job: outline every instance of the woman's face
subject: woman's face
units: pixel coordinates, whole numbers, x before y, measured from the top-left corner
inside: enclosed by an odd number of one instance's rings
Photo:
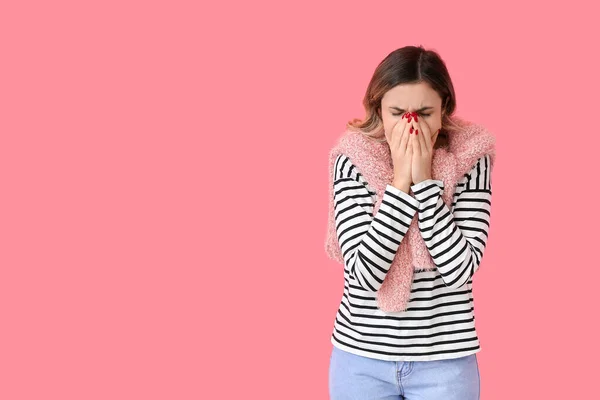
[[[397,85],[384,94],[381,103],[381,114],[386,138],[389,144],[393,126],[399,121],[405,112],[417,112],[420,124],[426,123],[428,124],[433,144],[437,138],[437,130],[441,128],[442,120],[442,100],[436,91],[432,89],[428,83],[425,82],[406,84]]]

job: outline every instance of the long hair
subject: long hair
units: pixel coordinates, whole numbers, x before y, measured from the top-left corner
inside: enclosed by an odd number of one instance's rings
[[[363,101],[366,115],[363,120],[355,119],[348,122],[346,127],[352,130],[357,130],[371,138],[380,141],[386,141],[383,123],[381,115],[381,100],[387,91],[400,84],[427,82],[440,96],[442,100],[442,129],[438,136],[446,135],[451,132],[462,128],[451,119],[456,108],[456,97],[452,82],[445,64],[436,51],[432,50],[426,50],[421,46],[405,46],[390,53],[376,68],[367,88]]]

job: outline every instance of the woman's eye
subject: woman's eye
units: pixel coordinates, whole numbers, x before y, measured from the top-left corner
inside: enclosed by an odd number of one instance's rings
[[[403,114],[404,113],[400,113],[396,114],[392,113],[393,116],[399,116]],[[418,114],[425,117],[432,115],[430,114]]]

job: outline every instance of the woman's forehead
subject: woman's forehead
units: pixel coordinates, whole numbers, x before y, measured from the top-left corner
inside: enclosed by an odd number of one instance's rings
[[[384,94],[382,101],[385,105],[391,106],[403,109],[407,109],[410,107],[418,109],[425,107],[436,107],[441,105],[441,97],[427,84],[423,83],[417,84],[402,84],[394,87]]]

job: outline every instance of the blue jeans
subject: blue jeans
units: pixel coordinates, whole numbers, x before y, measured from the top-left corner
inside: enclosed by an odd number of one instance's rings
[[[427,361],[385,361],[353,354],[333,346],[330,359],[329,374],[329,390],[330,400],[382,400],[395,399],[418,400],[478,400],[480,395],[480,380],[478,364],[476,354],[451,359]]]

